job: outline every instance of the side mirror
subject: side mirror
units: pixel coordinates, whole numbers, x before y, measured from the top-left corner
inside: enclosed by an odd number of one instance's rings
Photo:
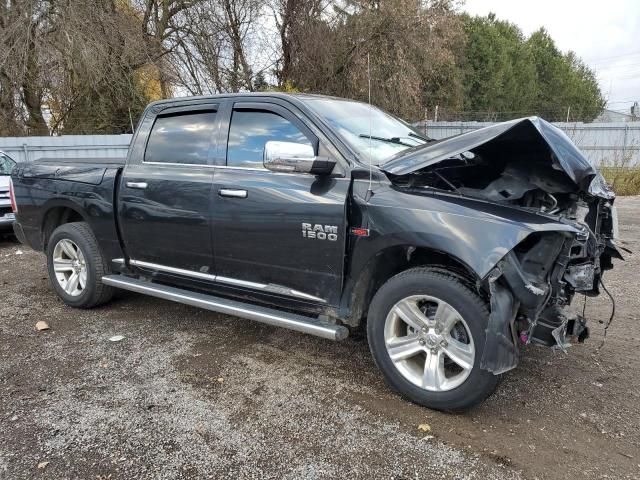
[[[309,145],[290,142],[273,141],[269,141],[265,144],[263,161],[264,167],[269,170],[276,172],[301,173],[306,173],[319,175],[331,173],[336,163],[336,162],[328,158],[315,156],[313,147]]]

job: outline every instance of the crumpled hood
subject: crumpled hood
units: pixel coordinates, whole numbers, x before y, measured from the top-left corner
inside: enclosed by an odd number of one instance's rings
[[[405,175],[432,166],[462,153],[479,149],[527,150],[540,152],[543,158],[547,158],[552,168],[563,171],[580,189],[592,195],[611,200],[615,195],[598,171],[581,152],[563,131],[539,117],[529,117],[500,123],[403,151],[390,159],[380,166],[383,171],[395,175]]]

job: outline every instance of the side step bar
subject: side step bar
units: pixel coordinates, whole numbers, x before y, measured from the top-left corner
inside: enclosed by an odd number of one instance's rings
[[[344,326],[336,325],[325,321],[264,307],[167,286],[120,275],[109,275],[102,277],[102,282],[107,285],[193,306],[225,314],[237,316],[275,326],[282,327],[332,340],[344,340],[348,335],[348,329]]]

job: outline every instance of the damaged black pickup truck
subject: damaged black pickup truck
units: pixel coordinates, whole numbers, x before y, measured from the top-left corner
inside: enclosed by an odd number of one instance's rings
[[[576,294],[599,295],[603,274],[620,255],[616,246],[617,224],[614,196],[599,174],[562,131],[537,117],[515,120],[435,142],[401,121],[363,103],[321,96],[274,94],[237,94],[161,101],[148,106],[139,124],[126,159],[41,160],[21,165],[13,171],[11,192],[17,237],[35,249],[46,253],[51,284],[64,303],[86,309],[109,301],[116,287],[341,341],[358,328],[366,329],[371,352],[388,383],[405,397],[427,407],[459,412],[480,402],[495,390],[500,374],[517,366],[522,344],[532,343],[562,349],[589,336],[584,319],[569,308]]]

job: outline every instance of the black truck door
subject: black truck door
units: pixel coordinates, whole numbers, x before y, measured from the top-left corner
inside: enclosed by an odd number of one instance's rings
[[[276,103],[238,100],[227,107],[221,130],[226,133],[227,141],[219,141],[218,155],[227,164],[215,167],[213,221],[213,237],[217,278],[218,282],[305,302],[334,305],[338,303],[342,282],[346,227],[346,203],[349,187],[349,179],[342,176],[317,176],[299,173],[276,173],[263,168],[263,153],[265,143],[270,140],[311,144],[318,151],[319,139],[294,111]]]
[[[217,105],[199,104],[161,110],[152,125],[142,124],[120,183],[118,206],[121,232],[127,254],[133,265],[171,274],[184,275],[211,281],[214,268],[211,235],[210,204],[213,175],[211,163],[216,126]]]

